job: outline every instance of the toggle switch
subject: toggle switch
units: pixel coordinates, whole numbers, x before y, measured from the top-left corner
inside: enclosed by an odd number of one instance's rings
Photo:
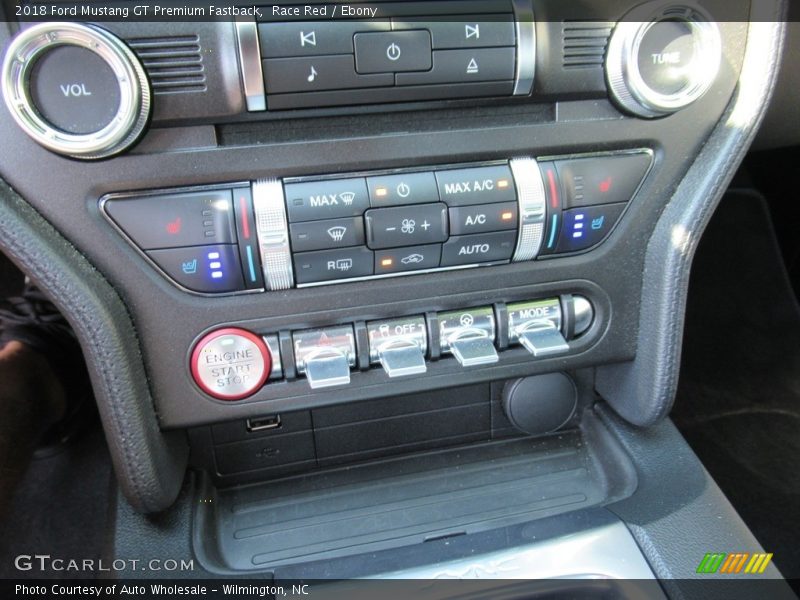
[[[561,331],[562,315],[560,302],[558,298],[535,301],[529,301],[510,304],[507,306],[509,323],[509,343],[519,343],[535,357],[544,357],[562,353],[568,351],[569,346]]]
[[[441,347],[443,353],[451,353],[463,367],[492,364],[498,362],[499,358],[494,345],[495,333],[495,319],[492,307],[482,307],[468,310],[447,312],[439,315]]]
[[[352,326],[344,326],[295,332],[293,334],[295,360],[298,373],[306,376],[311,388],[316,389],[349,384],[350,380],[350,369],[356,365],[356,355],[355,338]]]
[[[425,320],[422,316],[372,322],[367,324],[370,352],[370,364],[381,364],[386,373],[392,378],[425,373],[428,369],[424,358],[427,351],[427,337]]]

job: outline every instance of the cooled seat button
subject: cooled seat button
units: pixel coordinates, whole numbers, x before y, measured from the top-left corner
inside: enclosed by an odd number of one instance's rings
[[[195,347],[191,357],[191,372],[196,383],[204,392],[217,399],[230,401],[243,399],[251,395],[264,385],[272,370],[272,356],[263,339],[248,331],[236,328],[226,328],[211,333],[202,338]]]
[[[557,247],[556,253],[562,253],[573,252],[586,249],[599,243],[605,239],[619,219],[626,205],[623,203],[609,205],[591,206],[563,211],[562,229]]]
[[[211,245],[150,251],[147,254],[165,273],[179,284],[190,290],[203,293],[222,293],[243,290],[244,284],[237,245]]]

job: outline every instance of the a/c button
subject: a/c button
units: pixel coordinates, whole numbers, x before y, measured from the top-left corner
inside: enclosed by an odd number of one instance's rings
[[[516,244],[516,231],[499,232],[464,236],[451,237],[443,246],[441,263],[441,267],[509,260],[513,254]]]

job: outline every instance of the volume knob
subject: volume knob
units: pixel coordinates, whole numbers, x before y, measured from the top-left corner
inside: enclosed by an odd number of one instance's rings
[[[52,151],[76,158],[95,159],[107,157],[123,151],[135,143],[142,133],[150,116],[151,91],[145,70],[138,58],[120,39],[107,31],[93,25],[74,23],[42,23],[20,31],[8,49],[2,66],[2,91],[5,102],[16,122],[31,138]]]
[[[609,90],[614,101],[625,111],[641,117],[652,118],[668,115],[688,106],[703,96],[713,84],[719,71],[722,53],[721,38],[717,24],[698,8],[672,5],[667,7],[660,3],[650,3],[632,10],[616,27],[609,43],[606,61],[606,72]]]

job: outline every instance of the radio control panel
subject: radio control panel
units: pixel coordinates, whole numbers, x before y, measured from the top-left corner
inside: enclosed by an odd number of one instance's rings
[[[113,194],[101,200],[102,211],[112,224],[172,282],[189,292],[212,294],[280,290],[358,280],[526,261],[587,251],[607,239],[652,166],[652,152],[644,148],[625,152],[538,159],[522,158],[485,163],[284,179],[262,179],[249,183],[141,194]]]

